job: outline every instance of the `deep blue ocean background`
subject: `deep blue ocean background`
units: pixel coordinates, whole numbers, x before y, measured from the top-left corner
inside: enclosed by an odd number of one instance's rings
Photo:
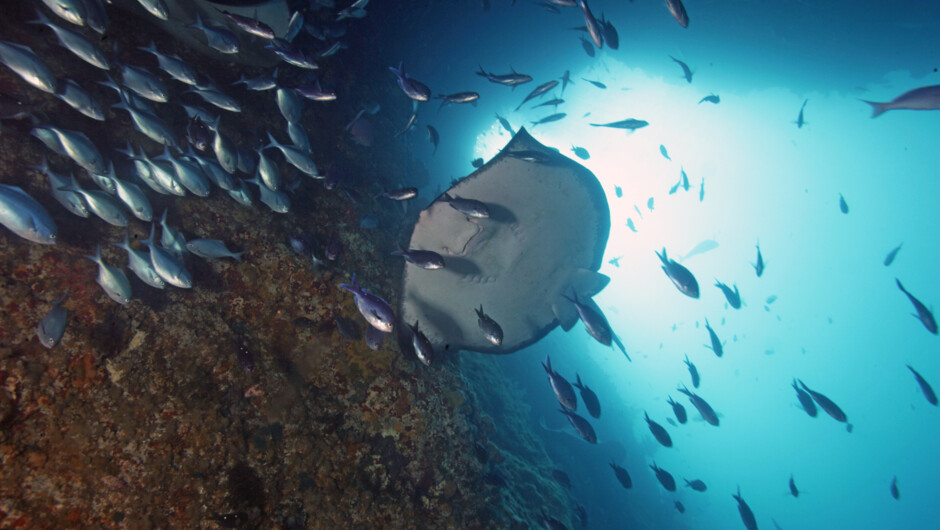
[[[571,145],[586,147],[592,158],[582,162],[605,185],[613,222],[602,271],[613,279],[596,299],[634,361],[592,340],[578,323],[568,334],[559,329],[529,349],[497,360],[531,410],[530,421],[557,467],[572,477],[571,506],[584,505],[591,528],[743,528],[732,495],[739,488],[762,528],[933,528],[938,523],[938,409],[927,402],[906,364],[940,386],[939,343],[912,314],[913,306],[895,284],[895,277],[930,308],[940,299],[936,264],[940,261],[940,116],[935,112],[893,111],[872,120],[870,107],[859,100],[888,101],[912,88],[940,84],[940,4],[932,2],[685,2],[691,21],[687,30],[679,26],[660,1],[593,1],[592,10],[607,17],[619,30],[620,50],[602,49],[589,58],[578,41],[583,18],[576,8],[550,14],[534,2],[495,1],[488,12],[477,2],[429,2],[408,10],[376,5],[377,21],[397,15],[398,39],[388,42],[412,75],[428,84],[436,95],[474,89],[482,95],[477,106],[424,107],[409,146],[437,180],[428,187],[438,192],[470,172],[472,158],[490,159],[510,138],[495,120],[496,112],[572,158]],[[602,416],[591,422],[600,440],[596,446],[580,440],[562,415],[539,363],[550,355],[554,369],[573,382],[577,373],[601,398]],[[560,77],[568,69],[575,83],[564,92],[566,119],[532,128],[530,123],[554,112],[549,108],[513,110],[535,85]],[[662,272],[655,251],[665,247],[677,260],[708,239],[718,247],[682,261],[698,278],[703,294],[698,301],[681,295]],[[853,433],[821,411],[814,419],[801,409],[790,383],[795,377],[831,398],[847,413]],[[676,387],[691,384],[683,359],[687,354],[702,375],[700,394],[720,413],[720,427],[707,425]],[[513,91],[473,75],[479,66],[498,75],[514,69],[535,79]],[[665,449],[654,440],[643,419],[644,410],[670,432],[675,447]],[[628,118],[644,119],[651,125],[632,133],[588,126]],[[648,466],[655,461],[681,484],[676,494],[664,491]],[[739,286],[745,306],[732,310],[713,280]],[[726,346],[720,360],[707,347],[706,317]],[[607,464],[612,460],[629,470],[634,488],[624,491]],[[667,395],[686,406],[690,422],[675,428]],[[436,155],[423,132],[428,123],[441,133]],[[758,242],[767,266],[761,279],[752,269]],[[695,75],[689,84],[670,55],[689,64]],[[682,486],[684,478],[706,481],[704,494]],[[668,194],[683,170],[691,187]],[[893,264],[883,265],[887,252],[904,243]],[[797,499],[788,493],[791,474],[801,493]],[[711,93],[720,95],[719,105],[698,102]],[[892,498],[889,488],[896,475],[901,499]],[[805,99],[804,127],[794,124]],[[608,89],[595,88],[581,78],[601,81]],[[850,212],[840,212],[839,195],[843,194]],[[402,115],[412,103],[401,96]],[[606,262],[621,255],[618,268]]]

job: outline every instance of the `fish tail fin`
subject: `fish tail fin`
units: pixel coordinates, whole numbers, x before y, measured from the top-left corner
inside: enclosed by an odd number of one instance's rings
[[[875,118],[879,116],[888,110],[890,110],[888,107],[888,103],[868,101],[869,100],[860,100],[872,106],[872,114],[871,118]]]
[[[94,256],[89,255],[85,255],[83,256],[97,263],[101,263],[101,247],[100,243],[96,243],[96,251]]]
[[[269,141],[269,143],[264,146],[263,149],[273,148],[277,148],[280,144],[278,142],[269,131],[266,131]]]
[[[237,262],[241,263],[243,259],[242,257],[243,255],[246,251],[240,251],[242,252],[233,253],[232,256]]]
[[[36,13],[38,17],[36,20],[27,21],[28,24],[36,24],[40,25],[51,24],[51,21],[45,15],[41,10],[37,9]]]
[[[187,27],[198,29],[202,29],[205,27],[202,21],[200,13],[197,10],[196,15],[196,19],[195,23],[188,26]]]

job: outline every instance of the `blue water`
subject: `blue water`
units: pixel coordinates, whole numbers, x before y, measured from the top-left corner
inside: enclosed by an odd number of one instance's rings
[[[390,44],[413,74],[439,93],[479,90],[479,105],[424,110],[418,126],[430,123],[441,132],[441,144],[435,156],[422,130],[408,138],[412,150],[438,178],[438,188],[471,172],[471,159],[492,157],[510,138],[493,116],[499,112],[517,128],[555,112],[550,108],[513,110],[532,88],[569,70],[575,83],[564,92],[566,119],[528,129],[538,140],[574,158],[571,145],[587,147],[592,157],[583,163],[604,185],[611,208],[612,228],[602,271],[612,282],[595,299],[625,344],[634,362],[590,339],[580,323],[568,333],[557,330],[530,349],[497,360],[532,408],[528,420],[556,466],[571,476],[570,506],[551,506],[549,513],[569,522],[574,505],[584,505],[591,528],[744,528],[732,495],[739,488],[761,528],[926,528],[937,527],[939,410],[928,403],[905,364],[913,366],[934,386],[940,385],[939,342],[912,314],[913,306],[895,285],[895,277],[930,308],[940,301],[936,264],[940,259],[940,114],[895,110],[872,120],[870,107],[859,100],[888,101],[913,88],[940,84],[940,5],[932,2],[688,2],[689,29],[680,28],[660,2],[593,1],[592,11],[605,14],[619,30],[620,48],[586,56],[572,27],[584,24],[577,9],[550,15],[531,2],[498,2],[486,13],[478,2],[438,3],[411,14],[407,38]],[[572,382],[576,373],[600,396],[603,412],[592,424],[600,441],[594,446],[578,438],[562,415],[539,363],[549,354],[555,369]],[[703,295],[697,301],[680,294],[664,275],[654,252],[664,247],[677,259],[705,240],[715,240],[717,248],[682,262],[697,276]],[[790,385],[794,377],[829,397],[847,413],[853,432],[821,411],[815,419],[803,412]],[[703,381],[697,392],[719,412],[720,427],[706,424],[676,386],[691,384],[683,359],[686,354],[697,366]],[[473,75],[479,65],[495,74],[518,70],[535,79],[513,91]],[[644,119],[651,125],[633,133],[587,126],[628,118]],[[643,421],[644,410],[671,433],[673,448],[659,446]],[[713,283],[715,279],[739,286],[745,306],[734,311]],[[665,492],[648,466],[654,462],[677,477],[678,492]],[[707,347],[706,317],[726,346],[720,360]],[[673,427],[667,395],[686,406],[690,421]],[[613,461],[629,470],[634,488],[623,490],[607,463]],[[682,486],[682,478],[701,478],[709,488],[703,494]],[[759,279],[752,267],[759,242],[767,266]],[[671,55],[689,64],[695,75],[689,85]],[[668,194],[683,170],[691,187]],[[892,266],[883,265],[887,252],[904,242]],[[697,103],[711,93],[720,95],[720,104]],[[801,493],[797,499],[788,493],[791,474]],[[900,494],[896,501],[888,490],[896,475]],[[590,86],[582,77],[606,83],[606,91]],[[804,127],[794,123],[805,99]],[[848,215],[839,210],[840,193],[849,205]],[[677,499],[687,507],[683,515],[673,505]],[[659,145],[667,147],[671,162],[660,154]],[[606,263],[620,255],[619,267]]]

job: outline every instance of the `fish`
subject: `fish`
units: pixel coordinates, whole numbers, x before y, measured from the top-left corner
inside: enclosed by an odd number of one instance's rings
[[[671,195],[675,193],[676,193],[677,190],[681,183],[681,178],[675,185],[670,188],[669,193]]]
[[[372,326],[367,326],[365,334],[365,341],[370,350],[376,351],[380,349],[383,341],[386,334]]]
[[[608,263],[614,266],[619,268],[619,260],[624,256],[618,256],[609,260],[608,259]]]
[[[162,231],[160,245],[166,250],[180,258],[184,255],[187,250],[185,237],[178,231],[167,224],[168,209],[165,209],[161,218],[160,225]]]
[[[818,412],[815,403],[810,395],[806,391],[799,387],[796,379],[793,379],[792,386],[796,392],[799,401],[803,410],[811,417],[817,417]]]
[[[558,410],[567,417],[570,423],[584,440],[595,445],[597,442],[596,433],[588,422],[581,416],[569,410],[563,409]]]
[[[666,148],[662,143],[659,147],[660,152],[664,158],[671,161],[671,158],[668,153]]]
[[[526,103],[534,98],[539,97],[543,95],[553,88],[558,85],[559,81],[557,80],[551,80],[540,85],[533,89],[517,107],[515,110],[517,111]]]
[[[303,173],[314,178],[319,178],[319,173],[316,164],[308,155],[296,147],[284,145],[280,143],[268,132],[267,134],[269,141],[262,149],[276,148],[280,150],[288,162]]]
[[[590,158],[590,154],[589,154],[588,150],[582,147],[577,147],[572,145],[571,151],[577,156],[583,160],[586,160]]]
[[[277,74],[277,68],[275,68],[272,75],[265,75],[254,78],[247,78],[243,75],[240,75],[239,79],[232,83],[232,86],[241,84],[245,85],[245,88],[252,91],[265,91],[277,88],[278,86],[276,78]],[[293,89],[299,94],[310,99],[316,99],[308,96],[307,93],[302,90],[303,86]]]
[[[150,259],[154,269],[161,278],[171,285],[181,288],[187,289],[193,286],[191,274],[177,257],[167,249],[156,244],[154,239],[156,223],[151,224],[151,230],[149,238],[141,242],[150,249]]]
[[[149,223],[153,218],[153,210],[148,198],[140,188],[135,184],[131,182],[122,180],[113,175],[113,170],[110,179],[115,187],[117,196],[136,218]]]
[[[404,127],[394,135],[395,138],[409,131],[413,127],[416,122],[418,116],[417,112],[413,112],[410,117],[408,121]]]
[[[579,37],[583,49],[588,56],[594,58],[596,53],[595,48],[591,42],[582,36]]]
[[[530,108],[537,108],[545,106],[554,106],[556,110],[558,105],[562,104],[565,102],[563,99],[555,98],[540,104],[536,105]]]
[[[149,112],[139,110],[133,106],[126,100],[111,106],[114,108],[127,111],[130,116],[135,128],[151,139],[166,146],[176,146],[176,141],[174,132],[156,115]]]
[[[400,201],[411,199],[418,195],[418,189],[414,187],[404,187],[383,192],[377,195],[376,198],[383,197],[393,200]]]
[[[777,299],[778,298],[777,295],[770,295],[765,301],[768,305],[774,303]]]
[[[51,132],[58,139],[61,150],[60,152],[73,159],[77,164],[91,173],[98,175],[107,174],[108,166],[95,145],[91,141],[83,132],[64,129],[51,126],[39,126],[32,131],[42,130]]]
[[[582,78],[583,80],[588,82],[595,86],[596,87],[602,89],[607,89],[607,85],[599,81],[586,79],[587,78]]]
[[[125,232],[123,241],[119,243],[112,243],[113,246],[125,250],[128,255],[128,268],[142,281],[146,284],[158,289],[164,289],[166,284],[153,267],[149,254],[144,252],[138,251],[132,248],[129,241],[129,233]]]
[[[46,175],[49,181],[50,191],[53,197],[69,211],[74,214],[81,217],[87,218],[89,214],[87,206],[81,194],[60,189],[71,184],[74,188],[79,186],[74,176],[70,174],[68,178],[63,175],[59,175],[52,171],[44,154],[39,165],[30,166],[30,168],[41,172]]]
[[[603,36],[604,38],[603,30],[591,11],[587,4],[587,0],[578,0],[579,6],[583,14],[587,31],[593,42],[598,48],[602,48],[604,43]]]
[[[583,403],[591,416],[595,418],[599,418],[601,413],[600,403],[594,391],[582,383],[578,374],[576,374],[576,381],[573,385],[574,387],[579,389]]]
[[[672,475],[666,471],[660,468],[654,462],[650,467],[655,473],[657,478],[660,483],[666,490],[671,492],[676,491],[676,486],[675,481]]]
[[[283,183],[283,180],[277,165],[271,158],[264,154],[264,150],[259,148],[256,152],[258,156],[257,169],[257,175],[260,176],[262,182],[272,191],[279,191]]]
[[[850,213],[849,212],[849,208],[842,194],[840,192],[839,199],[839,205],[841,213],[846,214]]]
[[[758,528],[754,514],[748,505],[740,495],[740,488],[738,488],[738,492],[732,496],[738,502],[738,510],[743,523],[747,530],[756,530]]]
[[[765,266],[760,249],[759,242],[756,247],[757,249],[757,258],[756,263],[752,264],[755,270],[757,277],[761,277],[764,271]]]
[[[580,320],[584,323],[586,331],[597,341],[606,346],[610,346],[612,342],[612,331],[607,320],[597,307],[596,304],[591,304],[581,303],[576,292],[572,289],[573,299],[563,294],[562,296],[573,304],[579,316]]]
[[[405,71],[403,65],[402,61],[397,68],[393,67],[389,67],[396,77],[398,85],[405,94],[410,98],[416,101],[422,102],[430,100],[431,90],[423,83],[409,76]]]
[[[626,226],[632,231],[636,234],[637,230],[632,219],[633,218],[628,218],[626,222]]]
[[[268,40],[274,39],[275,35],[273,29],[265,23],[260,21],[256,18],[252,18],[222,10],[216,9],[223,15],[233,24],[241,30],[249,34]]]
[[[18,236],[33,242],[41,244],[55,244],[57,240],[57,227],[50,215],[37,201],[18,187],[4,184],[0,184],[0,222]]]
[[[533,150],[521,150],[519,151],[508,151],[506,154],[511,157],[527,162],[539,164],[551,164],[558,163],[560,159],[553,153],[550,154],[543,151]]]
[[[665,447],[672,447],[673,445],[671,438],[666,430],[659,424],[649,418],[648,413],[644,412],[646,421],[650,431],[659,443]],[[669,491],[674,491],[675,486],[673,482],[673,488]]]
[[[875,118],[890,110],[940,110],[940,85],[932,85],[918,88],[908,91],[895,98],[889,102],[877,102],[861,100],[872,107],[872,118]]]
[[[477,92],[468,91],[466,92],[460,92],[448,95],[440,94],[435,99],[441,99],[442,101],[439,109],[449,104],[457,104],[470,103],[475,105],[480,96]]]
[[[404,249],[399,245],[397,250],[392,252],[391,255],[403,257],[406,261],[426,270],[436,270],[444,268],[445,264],[442,256],[435,252],[426,250]]]
[[[695,365],[689,360],[686,354],[684,362],[686,365],[690,374],[692,383],[694,388],[698,388],[700,383],[700,376]]]
[[[566,117],[566,113],[556,113],[545,117],[537,121],[531,122],[533,126],[557,121],[562,119]]]
[[[484,312],[482,304],[478,309],[474,309],[478,319],[478,325],[487,340],[497,347],[501,345],[503,341],[503,331],[501,327],[497,322]]]
[[[240,263],[243,255],[245,251],[237,252],[230,251],[222,241],[213,239],[192,239],[186,243],[187,250],[193,254],[208,259],[214,259],[226,257],[232,258]]]
[[[571,384],[559,374],[552,369],[549,356],[546,356],[546,362],[542,364],[554,393],[560,404],[566,409],[572,411],[577,411],[577,398]]]
[[[117,62],[121,75],[122,82],[124,86],[139,96],[147,100],[160,103],[164,103],[168,101],[169,97],[167,89],[164,83],[156,76],[144,68],[128,65],[123,63]]]
[[[266,186],[262,180],[257,175],[252,179],[243,181],[252,184],[257,185],[259,189],[259,197],[262,203],[269,207],[271,211],[279,213],[287,213],[290,209],[290,199],[287,194],[279,190],[273,190]]]
[[[622,189],[620,186],[615,186],[615,194],[618,198],[622,198],[623,194]]]
[[[69,290],[67,290],[58,300],[54,301],[52,307],[41,320],[37,326],[37,337],[40,343],[45,347],[51,349],[60,343],[66,329],[68,322],[68,310],[61,305],[69,295]]]
[[[895,476],[892,481],[890,488],[890,492],[892,497],[896,500],[899,500],[900,495],[898,486],[897,481],[897,477]]]
[[[98,266],[98,271],[97,282],[105,292],[109,298],[122,305],[128,304],[132,295],[129,281],[123,270],[108,265],[102,260],[101,253],[101,249],[100,244],[96,246],[96,256],[86,255],[84,257],[95,262]]]
[[[563,96],[564,91],[568,84],[575,84],[570,79],[570,71],[566,70],[561,78],[562,86],[561,92]]]
[[[128,219],[122,203],[105,192],[97,190],[86,190],[69,185],[59,189],[67,191],[81,194],[85,200],[89,210],[100,218],[113,226],[124,227],[128,225]]]
[[[499,75],[488,73],[480,65],[477,75],[487,78],[489,81],[494,83],[512,87],[513,89],[517,86],[532,81],[532,77],[526,74],[520,74],[511,68],[511,73],[507,74]]]
[[[428,138],[430,142],[434,147],[433,154],[435,154],[439,144],[440,138],[438,131],[431,125],[427,125],[426,128],[427,128]]]
[[[340,284],[340,287],[354,294],[354,298],[357,308],[368,323],[380,331],[387,333],[391,333],[394,327],[395,317],[390,305],[383,299],[360,286],[354,272],[351,284]]]
[[[631,478],[626,469],[616,464],[614,461],[609,464],[613,471],[615,476],[622,486],[623,488],[628,489],[632,488],[632,482]]]
[[[505,118],[500,116],[497,112],[496,117],[501,126],[513,137],[515,133],[511,127],[510,123]]]
[[[199,13],[200,12],[196,12],[196,22],[185,27],[202,31],[206,39],[208,46],[223,54],[237,54],[240,49],[240,45],[238,37],[226,28],[219,26],[208,26],[204,24]]]
[[[303,100],[295,90],[288,88],[279,87],[276,91],[276,103],[282,115],[288,122],[299,123],[302,117],[303,109]]]
[[[698,284],[693,274],[686,268],[674,260],[668,259],[665,247],[663,248],[662,253],[656,252],[662,263],[662,269],[681,293],[698,300],[700,294]]]
[[[207,197],[210,192],[210,183],[208,179],[198,166],[180,158],[174,157],[170,152],[167,146],[164,146],[164,150],[163,154],[154,158],[155,161],[163,161],[168,162],[173,169],[175,176],[175,180],[193,194],[202,197]]]
[[[452,208],[465,215],[471,218],[481,219],[490,217],[490,213],[488,207],[483,202],[472,199],[467,199],[456,196],[452,197],[446,192],[438,200],[449,204]]]
[[[59,26],[55,24],[46,17],[42,11],[37,10],[38,19],[26,22],[30,24],[45,25],[53,31],[57,38],[59,45],[68,50],[76,56],[91,65],[104,70],[110,70],[110,65],[108,59],[102,50],[92,41],[80,33]]]
[[[188,142],[200,152],[206,151],[209,147],[212,141],[213,134],[209,128],[198,116],[194,116],[187,122],[186,133],[186,138]]]
[[[604,43],[611,49],[615,50],[619,49],[619,35],[616,29],[609,20],[604,20],[603,15],[600,24],[602,30]]]
[[[342,250],[342,245],[340,241],[335,238],[331,238],[327,243],[324,249],[324,254],[326,258],[330,261],[336,261],[339,255]],[[378,299],[384,302],[381,298]]]
[[[916,318],[918,318],[929,332],[935,335],[938,335],[938,327],[933,314],[926,306],[904,288],[900,281],[896,277],[896,282],[899,288],[908,298],[914,306],[917,312]]]
[[[30,85],[42,91],[52,94],[56,94],[58,90],[58,83],[56,77],[49,68],[29,47],[6,41],[0,41],[0,61],[12,70]]]
[[[559,469],[552,469],[552,475],[553,479],[565,488],[570,490],[572,486],[571,483],[570,478],[567,473]]]
[[[913,374],[925,397],[930,404],[937,406],[938,404],[938,399],[930,384],[913,368],[909,365],[905,365]]]
[[[700,188],[699,199],[700,202],[703,202],[704,196],[705,194],[704,177],[701,182]]]
[[[85,3],[81,0],[42,0],[44,5],[60,18],[78,26],[85,26],[88,22],[88,10]]]
[[[428,339],[419,329],[419,322],[415,320],[415,324],[410,327],[412,334],[412,346],[416,355],[421,363],[427,366],[429,366],[434,357],[433,347]]]
[[[791,494],[794,498],[798,498],[799,496],[799,491],[796,485],[792,473],[791,476],[789,480],[789,489]]]
[[[823,394],[816,392],[807,387],[802,381],[798,379],[799,383],[804,390],[809,393],[818,406],[838,422],[847,422],[847,417],[840,407]]]
[[[690,85],[692,81],[693,73],[687,64],[684,62],[671,56],[669,57],[679,65],[683,72],[684,77]]]
[[[702,418],[708,423],[714,426],[719,426],[719,419],[716,412],[714,410],[706,401],[696,394],[690,391],[683,385],[683,387],[676,390],[688,396],[693,405],[699,412]]]
[[[804,110],[807,103],[809,99],[805,99],[801,107],[797,118],[794,122],[798,128],[803,128],[801,127],[807,124],[804,118]]]
[[[707,317],[705,320],[706,328],[709,334],[711,346],[705,345],[709,348],[713,350],[717,357],[722,357],[723,353],[723,346],[713,328],[709,324]]]
[[[301,85],[295,88],[295,91],[300,95],[310,100],[323,102],[328,101],[334,101],[338,98],[334,91],[322,88],[319,81],[317,81],[312,85]]]
[[[687,414],[685,408],[681,404],[677,403],[671,399],[671,396],[668,396],[667,402],[672,408],[677,420],[681,424],[685,424],[687,421]]]
[[[736,284],[733,285],[733,290],[725,284],[716,279],[715,286],[721,290],[730,306],[735,309],[740,309],[741,305],[741,298]]]
[[[689,23],[689,17],[681,0],[666,0],[667,7],[674,18],[683,28],[687,28]]]
[[[184,61],[178,57],[166,55],[159,52],[156,46],[152,39],[148,47],[137,47],[141,50],[151,54],[157,59],[159,67],[172,78],[178,81],[191,86],[197,86],[200,84],[196,72]]]
[[[651,211],[655,210],[654,209],[654,198],[652,197],[650,197],[647,202],[647,208]]]
[[[710,95],[703,97],[698,103],[700,104],[704,102],[709,102],[715,104],[719,104],[720,102],[720,98],[718,95],[714,94],[710,94]]]
[[[886,256],[883,263],[886,267],[891,265],[895,259],[903,244],[903,242],[889,252]]]
[[[689,487],[695,491],[702,492],[707,491],[707,486],[703,481],[699,479],[695,479],[691,481],[684,479],[687,487]]]
[[[633,119],[627,119],[619,121],[602,124],[589,123],[591,126],[598,127],[618,128],[633,131],[637,129],[645,127],[649,125],[648,121]]]
[[[138,4],[153,16],[163,21],[168,21],[169,17],[169,10],[164,0],[138,0]]]
[[[690,186],[689,183],[688,177],[685,171],[684,172],[684,168],[680,168],[680,174],[682,186],[685,191],[688,191]]]

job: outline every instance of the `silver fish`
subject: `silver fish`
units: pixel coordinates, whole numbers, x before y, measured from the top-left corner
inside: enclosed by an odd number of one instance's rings
[[[50,190],[53,197],[64,207],[72,213],[81,217],[87,218],[89,214],[86,204],[81,194],[59,189],[71,185],[78,187],[73,175],[66,177],[63,175],[59,175],[52,171],[44,154],[39,165],[30,167],[46,175],[49,180]]]
[[[112,105],[112,108],[124,110],[128,112],[136,129],[155,141],[164,145],[176,146],[176,140],[173,131],[159,118],[156,115],[136,109],[126,101]]]
[[[210,192],[210,184],[208,179],[198,166],[174,157],[170,153],[167,147],[164,145],[164,153],[154,159],[168,162],[173,168],[175,172],[177,181],[193,194],[202,197],[207,197]]]
[[[91,212],[108,223],[114,226],[124,227],[128,225],[128,219],[123,206],[119,201],[103,191],[95,190],[86,190],[79,188],[75,188],[70,185],[61,189],[66,191],[70,191],[81,194],[85,200]]]
[[[85,26],[87,19],[87,10],[82,0],[42,0],[43,4],[59,17],[69,22],[78,26]]]
[[[288,195],[283,192],[269,189],[257,176],[255,178],[244,181],[245,182],[257,185],[259,188],[259,195],[261,202],[268,206],[273,211],[279,213],[287,213],[290,208],[290,200]]]
[[[303,99],[292,89],[279,87],[276,92],[276,101],[282,115],[288,122],[295,123],[299,123],[300,121],[303,109]]]
[[[65,48],[84,61],[98,68],[105,70],[109,70],[110,66],[107,58],[100,48],[93,42],[83,35],[68,29],[60,27],[49,20],[41,11],[37,10],[38,19],[27,23],[34,24],[45,25],[51,29],[55,34],[60,45]]]
[[[110,177],[115,186],[118,197],[138,219],[148,222],[153,220],[153,212],[152,207],[147,197],[137,185],[131,182],[125,182],[115,176]]]
[[[286,146],[280,143],[268,132],[269,143],[263,147],[263,149],[276,148],[282,152],[288,162],[302,172],[314,178],[320,178],[317,168],[314,162],[308,155],[297,148],[292,146]]]
[[[257,171],[265,185],[271,190],[276,191],[280,190],[282,183],[282,179],[277,164],[270,158],[265,155],[262,149],[257,149],[258,158]]]
[[[478,325],[483,332],[487,340],[488,340],[496,346],[501,346],[503,339],[503,331],[501,327],[497,322],[484,312],[482,304],[479,309],[474,309],[475,312],[478,318]]]
[[[240,252],[233,252],[226,248],[225,243],[219,240],[209,239],[193,239],[186,243],[186,247],[191,253],[204,258],[213,259],[227,257],[234,258],[237,262],[241,262],[244,251]]]
[[[465,199],[457,196],[452,197],[446,192],[440,200],[449,203],[451,207],[469,217],[476,218],[488,218],[490,214],[489,210],[485,204],[480,201],[472,199]]]
[[[424,334],[424,333],[419,330],[419,323],[417,320],[414,325],[409,326],[412,332],[412,345],[415,353],[418,358],[425,366],[429,366],[434,357],[434,351],[430,342]]]
[[[150,237],[142,243],[150,249],[150,258],[154,269],[160,277],[170,284],[182,288],[192,288],[192,276],[179,259],[167,250],[159,246],[154,242],[155,224],[152,224]]]
[[[6,41],[0,41],[0,61],[14,71],[26,82],[42,91],[52,94],[57,92],[58,84],[55,76],[46,64],[28,47]]]
[[[130,246],[129,235],[126,231],[122,243],[113,243],[112,245],[126,251],[128,255],[128,268],[134,272],[137,277],[146,284],[159,289],[165,289],[166,283],[157,273],[153,267],[149,254],[134,249]]]
[[[432,251],[410,249],[406,250],[399,246],[397,250],[390,254],[402,257],[407,261],[421,268],[428,270],[435,270],[444,268],[445,264],[442,255]]]
[[[252,199],[244,180],[238,179],[234,184],[236,185],[231,189],[227,191],[228,195],[237,202],[245,206],[252,206]]]
[[[59,92],[55,95],[74,109],[86,116],[99,121],[105,121],[105,116],[102,108],[94,99],[90,94],[73,80],[66,78],[59,83]]]
[[[0,223],[22,238],[41,244],[54,244],[57,239],[57,228],[48,212],[34,199],[18,187],[0,184]]]
[[[161,218],[160,224],[162,231],[160,245],[168,251],[181,258],[187,252],[185,237],[178,231],[168,225],[167,220],[168,209],[165,209]]]
[[[98,271],[97,282],[111,299],[122,305],[126,305],[130,300],[132,295],[130,283],[125,273],[121,269],[107,265],[102,259],[101,254],[101,247],[97,244],[95,256],[87,255],[83,256],[98,264]]]
[[[149,13],[160,20],[167,21],[169,17],[169,11],[167,5],[163,0],[137,0],[140,5]]]
[[[196,72],[180,58],[163,54],[158,51],[153,41],[151,41],[149,46],[137,48],[155,56],[158,62],[160,68],[174,79],[188,85],[194,86],[198,85],[197,76]]]
[[[202,170],[205,175],[213,184],[222,189],[228,191],[234,189],[236,185],[231,175],[223,169],[219,163],[215,160],[209,159],[194,153],[190,149],[187,154],[188,158],[196,162]]]
[[[211,104],[221,109],[237,113],[242,111],[238,102],[231,97],[218,90],[208,89],[206,90],[195,88],[186,92],[187,93],[196,93],[206,102]]]
[[[236,81],[231,84],[233,85],[244,84],[247,89],[253,91],[264,91],[273,89],[277,87],[277,83],[276,79],[277,75],[277,68],[276,68],[271,76],[263,76],[255,78],[247,78],[243,75]]]
[[[151,101],[164,103],[168,101],[168,92],[166,87],[162,81],[144,68],[127,65],[122,63],[118,63],[121,71],[122,83],[129,89],[140,96]]]
[[[217,128],[213,141],[213,150],[221,167],[230,174],[236,172],[238,165],[238,152],[237,148],[231,140]]]
[[[351,284],[340,284],[340,287],[354,294],[356,306],[362,315],[370,325],[383,332],[390,333],[393,331],[395,317],[390,305],[383,299],[377,296],[366,289],[361,288],[354,272]]]
[[[207,26],[203,24],[200,14],[196,12],[196,22],[186,27],[202,31],[206,37],[208,46],[224,54],[236,54],[239,50],[239,41],[236,35],[224,27],[211,26]]]

